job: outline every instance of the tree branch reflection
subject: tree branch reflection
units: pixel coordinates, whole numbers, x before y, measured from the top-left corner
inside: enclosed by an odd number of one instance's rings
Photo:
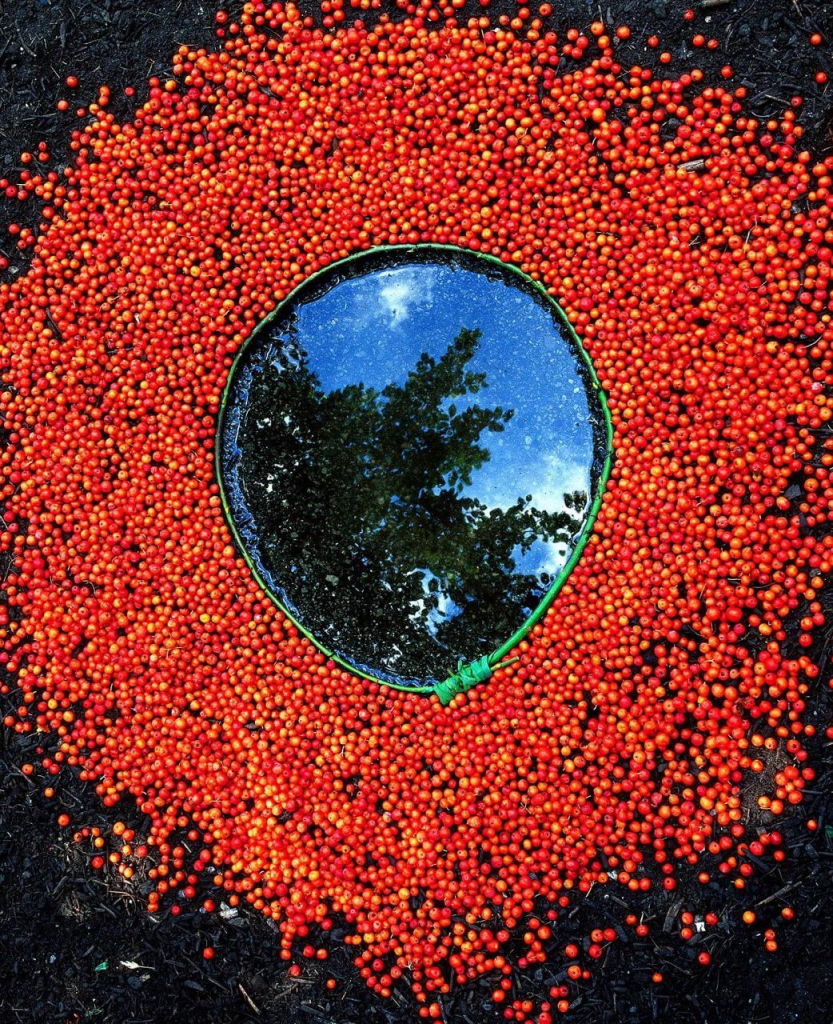
[[[568,544],[580,527],[588,496],[582,491],[565,496],[563,510],[536,509],[531,495],[520,495],[507,507],[489,507],[476,496],[477,475],[490,462],[492,445],[512,418],[515,410],[487,404],[488,374],[471,369],[481,338],[479,330],[462,329],[437,359],[424,351],[402,383],[391,383],[379,391],[360,382],[326,392],[290,325],[288,346],[271,356],[254,377],[237,441],[242,453],[241,482],[258,529],[262,560],[308,629],[331,649],[349,651],[353,662],[380,665],[403,677],[429,678],[475,652],[486,653],[511,635],[537,604],[553,580],[548,573],[523,567],[536,542]]]

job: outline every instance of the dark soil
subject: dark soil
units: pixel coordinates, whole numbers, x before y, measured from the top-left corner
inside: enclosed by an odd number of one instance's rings
[[[387,1001],[376,1000],[362,984],[336,929],[327,962],[304,961],[301,978],[290,978],[270,922],[253,912],[203,914],[199,899],[174,918],[167,909],[151,918],[142,906],[143,878],[127,883],[114,871],[94,871],[90,846],[72,842],[72,829],[124,819],[141,832],[141,815],[124,806],[106,813],[90,788],[69,775],[57,777],[55,798],[44,799],[45,774],[24,777],[19,766],[35,758],[36,740],[0,731],[0,1024],[167,1024],[261,1022],[268,1024],[387,1024],[420,1020],[406,987]],[[615,887],[596,888],[563,917],[556,928],[549,965],[518,977],[517,995],[544,996],[550,985],[565,983],[561,949],[601,925],[619,926],[630,909],[654,924],[645,941],[624,928],[594,970],[592,981],[573,990],[573,1024],[641,1024],[652,1021],[691,1024],[832,1024],[833,1008],[833,748],[819,738],[811,755],[819,776],[798,817],[780,825],[791,855],[783,866],[766,862],[740,900],[731,888],[685,880],[675,892],[628,899]],[[58,169],[68,160],[70,133],[81,121],[54,108],[59,97],[71,99],[71,110],[95,100],[99,84],[109,84],[117,114],[129,117],[130,105],[141,101],[146,77],[164,70],[177,43],[212,46],[215,2],[192,0],[0,0],[0,176],[17,181],[21,154],[47,141],[51,158],[45,169]],[[735,83],[749,86],[751,108],[759,115],[776,115],[797,92],[805,97],[802,120],[807,146],[818,153],[830,149],[831,87],[812,81],[818,69],[833,73],[833,4],[794,0],[741,0],[710,9],[697,0],[693,23],[682,20],[687,3],[676,0],[568,0],[556,4],[555,28],[586,27],[593,18],[631,25],[633,36],[621,59],[657,67],[663,49],[673,52],[672,72],[699,65],[719,84],[721,66],[732,63]],[[443,999],[445,1021],[480,1024],[504,1019],[487,998],[495,979],[484,979]],[[721,924],[686,944],[677,937],[681,909],[721,913]],[[37,203],[0,199],[0,225],[14,221],[37,228]],[[833,714],[826,677],[818,683],[812,715],[821,737]],[[761,930],[777,923],[784,905],[795,908],[796,921],[777,925],[780,950],[764,953]],[[0,249],[11,258],[10,275],[19,273],[27,260],[0,226]],[[694,50],[689,41],[696,31],[721,40],[717,51]],[[757,906],[759,921],[751,928],[738,923],[739,907]],[[811,48],[808,37],[815,29],[825,34],[825,47]],[[60,830],[55,819],[64,810],[72,816],[73,828]],[[661,36],[661,48],[646,51],[644,41],[651,33]],[[708,969],[695,961],[703,947],[713,954]],[[215,960],[202,959],[206,945],[216,947]],[[121,89],[135,85],[137,97],[128,101]],[[659,968],[666,980],[658,986],[649,979]],[[815,834],[806,829],[808,816],[820,822]],[[76,75],[79,88],[67,89],[65,78]],[[338,979],[334,992],[323,984],[328,976]]]

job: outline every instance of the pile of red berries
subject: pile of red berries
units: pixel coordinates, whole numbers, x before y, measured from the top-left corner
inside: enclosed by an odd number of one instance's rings
[[[56,738],[47,767],[77,766],[109,806],[130,794],[148,817],[155,886],[149,905],[205,876],[278,921],[287,959],[294,942],[345,914],[362,976],[384,994],[405,974],[428,1016],[433,993],[486,972],[512,973],[503,951],[513,931],[527,939],[526,965],[544,959],[553,916],[532,917],[599,882],[645,891],[653,863],[673,889],[677,870],[713,854],[729,884],[742,889],[751,866],[742,849],[773,847],[771,824],[814,776],[805,756],[805,701],[818,671],[811,654],[833,559],[833,435],[831,431],[833,162],[812,163],[793,110],[766,124],[745,114],[743,88],[704,87],[698,71],[667,79],[616,64],[616,32],[558,37],[526,6],[512,19],[455,21],[457,3],[421,1],[404,20],[348,24],[341,0],[327,0],[322,30],[290,4],[248,3],[239,25],[223,19],[221,52],[178,50],[171,80],[155,81],[131,124],[118,124],[102,102],[88,107],[94,120],[76,134],[72,169],[26,179],[46,208],[30,272],[0,291],[0,414],[9,440],[0,457],[8,571],[0,658],[24,695],[7,726]],[[554,607],[516,651],[521,660],[449,706],[363,681],[333,665],[287,622],[252,580],[225,526],[213,464],[215,415],[234,352],[276,302],[314,271],[357,250],[392,242],[457,244],[519,265],[562,303],[593,358],[614,415],[616,463],[593,537]],[[768,781],[747,826],[741,786],[754,775]]]

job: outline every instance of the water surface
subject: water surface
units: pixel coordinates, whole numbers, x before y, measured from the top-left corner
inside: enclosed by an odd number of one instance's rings
[[[452,255],[429,248],[370,254],[310,281],[255,335],[233,369],[221,427],[220,469],[231,519],[254,567],[284,607],[322,646],[362,672],[398,683],[423,683],[445,678],[458,664],[491,653],[519,629],[546,594],[568,558],[589,511],[604,456],[604,417],[581,355],[553,306],[525,277],[471,254]]]

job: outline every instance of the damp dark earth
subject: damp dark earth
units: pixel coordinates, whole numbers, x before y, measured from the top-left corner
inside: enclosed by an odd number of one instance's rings
[[[585,532],[609,448],[599,386],[563,314],[531,280],[480,256],[430,247],[372,253],[326,272],[291,297],[248,343],[232,371],[218,433],[219,468],[232,525],[266,587],[322,647],[364,673],[402,685],[441,681],[459,664],[496,653],[543,606]]]
[[[145,898],[153,883],[143,867],[128,881],[108,864],[94,868],[92,844],[79,845],[56,823],[60,814],[107,835],[116,815],[70,772],[24,774],[20,766],[39,761],[41,735],[0,732],[0,1024],[185,1024],[194,1020],[222,1024],[412,1024],[424,1018],[399,992],[382,1001],[369,992],[354,965],[344,920],[336,920],[326,939],[313,928],[308,942],[329,948],[329,959],[306,961],[300,978],[280,959],[277,927],[260,914],[234,905],[205,877],[179,912],[146,913]],[[833,1018],[833,816],[831,812],[833,757],[823,732],[833,716],[829,689],[821,685],[806,716],[818,729],[807,750],[818,775],[798,811],[778,821],[788,859],[756,872],[741,895],[717,878],[705,886],[683,876],[675,892],[628,893],[626,902],[614,887],[595,886],[559,919],[552,949],[575,943],[586,951],[591,930],[606,925],[617,933],[566,1018],[576,1024],[829,1024]],[[104,81],[112,87],[113,105],[125,118],[146,93],[146,76],[169,73],[169,55],[179,42],[213,48],[216,4],[183,0],[6,0],[0,10],[0,176],[15,181],[32,167],[19,156],[48,144],[47,171],[68,163],[76,108],[89,106]],[[831,71],[828,44],[822,51],[808,43],[813,33],[833,34],[833,8],[800,0],[710,0],[690,4],[697,20],[685,20],[689,5],[668,0],[623,0],[600,5],[570,0],[554,12],[559,31],[574,25],[586,31],[592,18],[631,25],[632,35],[620,50],[622,61],[662,70],[661,52],[669,52],[674,73],[695,64],[705,70],[705,84],[721,82],[721,68],[731,61],[736,82],[749,85],[751,109],[760,117],[776,116],[800,91],[806,144],[817,154],[830,152],[831,88],[816,76]],[[564,448],[565,422],[540,423],[520,439],[544,440],[561,461],[553,503],[540,500],[540,479],[517,481],[518,517],[534,509],[555,518],[523,554],[523,542],[513,545],[514,561],[538,577],[493,634],[478,634],[473,646],[449,644],[449,658],[472,657],[505,641],[565,564],[594,494],[592,415],[569,417],[584,428]],[[509,436],[525,412],[508,397],[491,398],[492,377],[506,369],[498,359],[474,366],[494,322],[477,323],[467,314],[427,347],[418,343],[400,358],[408,372],[438,367],[449,351],[461,389],[468,371],[487,379],[471,379],[453,415],[444,392],[431,407],[451,419],[478,404],[485,415],[471,448],[489,446],[490,458],[458,478],[456,499],[492,503],[495,495],[464,493],[499,458],[491,448]],[[681,945],[678,934],[680,909],[705,902],[738,919],[740,907],[754,907],[760,919],[786,905],[797,918],[777,952],[765,955],[755,926],[702,930],[703,920],[692,921],[693,940]],[[412,559],[421,592],[398,606],[418,610],[425,627],[408,668],[421,678],[434,674],[433,626],[444,603],[440,579],[447,557],[434,566]],[[270,466],[288,457],[286,430],[276,451],[265,452],[257,423],[276,426],[270,404],[280,381],[272,381],[248,408],[241,428],[251,447],[249,495],[269,489]],[[262,524],[263,550],[250,552],[280,591],[286,549],[278,543],[299,506],[280,492],[274,501],[256,500],[249,510]],[[490,998],[494,977],[453,989],[438,1002],[446,1024],[496,1024],[508,1017]],[[376,419],[368,437],[378,444],[386,388],[406,389],[409,377],[400,373],[364,380],[364,411]],[[514,977],[519,1000],[567,982],[562,960],[557,958]],[[333,647],[343,640],[314,617],[321,594],[298,591],[281,595]],[[4,277],[13,281],[25,268],[32,250],[16,248],[19,233],[0,230]],[[356,381],[337,377],[338,361],[325,359],[317,369],[323,403],[356,387]],[[37,228],[40,203],[5,197],[0,222]],[[344,646],[345,656],[383,673],[391,653]],[[330,587],[342,590],[351,576],[340,565],[344,547],[326,551]],[[140,837],[145,817],[125,802],[116,813]],[[821,632],[814,654],[827,681],[831,637]],[[629,911],[652,926],[649,938],[620,923]],[[565,387],[571,374],[559,363],[547,386]],[[719,48],[692,47],[694,32],[720,40]],[[2,716],[18,706],[19,693],[2,698]],[[527,951],[520,937],[508,952],[515,962]],[[518,5],[498,2],[490,10],[514,15]],[[696,958],[707,945],[712,961],[705,970]],[[588,393],[584,380],[565,405]],[[531,550],[543,556],[532,567],[523,562]],[[56,112],[56,102],[68,98],[66,112]],[[651,984],[659,967],[666,983]],[[357,470],[338,463],[332,473]],[[646,45],[656,32],[663,44]],[[379,368],[370,354],[368,373]]]

